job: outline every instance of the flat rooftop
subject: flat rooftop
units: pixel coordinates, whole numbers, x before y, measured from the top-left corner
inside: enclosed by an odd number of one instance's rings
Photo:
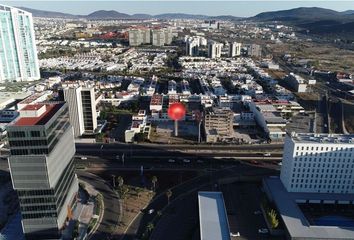
[[[331,143],[336,144],[341,143],[354,144],[354,134],[327,134],[307,133],[295,133],[290,135],[291,139],[295,142],[298,143]]]
[[[10,125],[15,126],[28,126],[41,125],[45,125],[52,117],[64,104],[65,103],[51,103],[45,104],[42,103],[38,104],[34,104],[28,105],[25,107],[20,111],[20,116]],[[21,116],[21,111],[38,111],[36,110],[43,108],[41,107],[45,106],[45,111],[41,114],[38,116],[29,117],[25,117]]]
[[[289,233],[292,238],[311,239],[346,239],[344,240],[354,239],[354,228],[347,227],[325,226],[310,225],[310,224],[296,202],[301,203],[308,201],[314,203],[324,201],[329,202],[333,202],[337,201],[341,204],[350,204],[350,202],[354,200],[354,194],[314,193],[288,192],[287,191],[278,177],[264,178],[264,190],[271,196],[284,223]]]
[[[199,215],[200,225],[200,232],[201,240],[230,240],[230,233],[228,221],[224,201],[223,196],[221,192],[198,192]]]

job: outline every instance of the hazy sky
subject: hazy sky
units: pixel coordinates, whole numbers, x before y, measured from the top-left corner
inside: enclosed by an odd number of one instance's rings
[[[114,0],[108,1],[97,1],[92,0],[80,1],[54,1],[50,0],[36,1],[13,1],[1,1],[2,4],[13,6],[20,6],[44,10],[56,11],[74,14],[87,14],[97,10],[115,10],[121,12],[130,14],[139,13],[155,14],[166,13],[185,13],[194,14],[217,15],[230,15],[243,17],[246,16],[252,16],[265,11],[281,10],[299,7],[320,7],[327,8],[339,11],[349,10],[354,10],[354,4],[352,0],[344,1],[332,1],[328,0],[316,1],[292,1],[288,0],[278,1],[254,0],[242,1],[203,1],[199,0],[189,1],[172,0],[150,1],[146,0],[140,1],[135,0],[127,1]]]

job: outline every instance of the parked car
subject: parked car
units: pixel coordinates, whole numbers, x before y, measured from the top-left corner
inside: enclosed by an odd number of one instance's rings
[[[173,159],[169,159],[168,162],[171,163],[175,163],[175,160]]]
[[[264,153],[263,156],[268,157],[272,156],[271,155],[271,153]]]
[[[183,162],[186,163],[190,163],[192,161],[188,159],[183,159]]]
[[[81,160],[87,160],[87,157],[81,157]]]

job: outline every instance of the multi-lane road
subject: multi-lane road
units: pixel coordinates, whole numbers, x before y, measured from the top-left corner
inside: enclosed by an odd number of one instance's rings
[[[124,158],[128,159],[145,159],[152,158],[156,159],[161,158],[181,157],[192,158],[215,157],[238,158],[245,160],[247,158],[257,158],[261,157],[265,159],[267,158],[269,154],[273,157],[281,157],[283,145],[281,144],[255,145],[165,145],[147,144],[149,145],[125,144],[116,143],[114,144],[76,144],[76,151],[78,156],[93,156],[120,159],[124,154]]]

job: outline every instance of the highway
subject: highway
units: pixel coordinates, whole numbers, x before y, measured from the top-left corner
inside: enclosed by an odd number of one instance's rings
[[[150,150],[154,149],[175,150],[237,150],[244,151],[248,150],[253,151],[255,150],[260,151],[279,150],[279,151],[283,149],[283,143],[275,144],[264,144],[242,145],[227,144],[223,145],[204,144],[186,145],[162,144],[137,144],[115,143],[77,143],[75,144],[77,151],[89,150],[88,151],[98,150],[102,148],[108,150],[106,149],[135,150]]]
[[[282,154],[282,145],[278,144],[262,145],[153,145],[119,144],[76,144],[76,156],[95,156],[101,158],[122,160],[121,159],[123,155],[125,160],[132,159],[138,160],[141,159],[151,159],[149,158],[157,159],[182,158],[233,158],[241,160],[256,159],[265,160],[271,156],[263,156],[269,154],[274,158],[281,158]]]

